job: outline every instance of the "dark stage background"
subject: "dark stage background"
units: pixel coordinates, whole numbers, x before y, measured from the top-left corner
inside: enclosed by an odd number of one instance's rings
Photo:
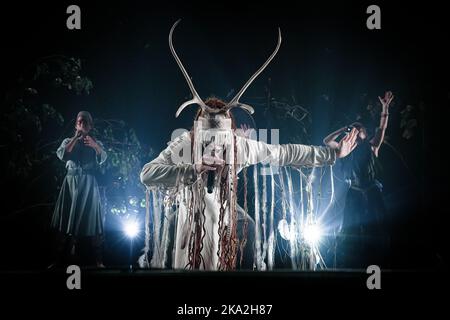
[[[121,267],[129,265],[129,243],[121,240],[121,230],[113,224],[119,217],[110,211],[135,195],[140,202],[144,193],[138,177],[140,167],[158,154],[165,146],[175,128],[190,128],[196,109],[190,108],[175,120],[175,110],[189,96],[189,90],[169,50],[167,41],[169,29],[176,20],[183,19],[174,35],[175,46],[202,97],[212,95],[228,99],[264,61],[276,44],[277,26],[282,29],[283,41],[279,53],[270,65],[248,90],[242,100],[255,106],[255,122],[258,128],[280,128],[280,141],[321,144],[324,136],[342,125],[354,121],[358,114],[368,114],[367,105],[376,105],[377,96],[390,89],[396,95],[387,135],[392,148],[385,146],[380,157],[386,201],[394,217],[395,240],[389,255],[391,270],[444,270],[448,265],[446,220],[448,193],[448,111],[450,94],[448,79],[448,27],[445,22],[445,10],[441,2],[421,4],[413,2],[379,4],[382,14],[382,29],[371,31],[366,28],[366,7],[372,3],[298,2],[287,4],[276,2],[190,4],[186,3],[120,2],[91,3],[78,1],[82,15],[82,30],[67,30],[66,25],[68,1],[53,4],[16,2],[2,5],[0,23],[2,50],[1,64],[2,120],[1,162],[2,208],[0,212],[0,270],[44,270],[50,260],[51,235],[49,225],[53,207],[64,173],[64,164],[56,159],[54,152],[62,138],[71,135],[75,115],[81,109],[89,110],[102,128],[117,130],[113,140],[123,147],[116,150],[99,180],[105,196],[108,229],[105,257],[107,265]],[[270,101],[301,106],[308,110],[306,134],[301,133],[299,122],[284,117],[287,110],[267,107]],[[408,105],[413,107],[411,118],[418,120],[412,136],[406,139],[400,126]],[[132,257],[135,261],[143,242],[135,240]],[[248,123],[249,119],[242,115],[237,120]],[[42,63],[53,68],[46,74]]]

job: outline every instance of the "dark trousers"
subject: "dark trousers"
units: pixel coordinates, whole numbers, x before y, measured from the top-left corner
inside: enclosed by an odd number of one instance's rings
[[[366,188],[352,188],[348,191],[344,213],[344,218],[338,243],[338,266],[345,268],[365,268],[373,263],[381,266],[386,268],[389,264],[388,258],[390,245],[390,225],[389,218],[382,195],[381,189],[378,185],[374,184]]]

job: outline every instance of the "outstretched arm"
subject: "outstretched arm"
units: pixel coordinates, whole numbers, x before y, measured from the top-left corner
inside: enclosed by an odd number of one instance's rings
[[[356,146],[356,129],[353,129],[351,133],[344,138],[337,144],[335,148],[319,146],[310,146],[299,144],[291,144],[275,145],[240,137],[237,137],[238,147],[238,159],[243,166],[253,165],[259,163],[267,163],[278,166],[299,166],[316,167],[334,164],[337,158],[342,158],[348,155]]]
[[[387,127],[389,114],[389,106],[393,99],[394,99],[394,95],[388,90],[385,94],[384,98],[378,97],[382,105],[382,111],[380,117],[380,122],[379,126],[376,130],[374,137],[372,138],[370,142],[372,146],[372,150],[377,158],[378,157],[378,153],[381,146],[384,140],[385,132]]]

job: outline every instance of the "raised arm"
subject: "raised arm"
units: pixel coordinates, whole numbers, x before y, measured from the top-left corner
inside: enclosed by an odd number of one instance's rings
[[[58,148],[56,153],[58,158],[63,161],[64,161],[68,160],[73,149],[76,144],[82,137],[82,133],[80,130],[76,130],[76,131],[73,137],[64,139],[59,148]]]
[[[65,161],[70,159],[70,155],[74,147],[77,143],[79,141],[82,139],[82,134],[81,130],[76,130],[76,131],[73,137],[64,139],[60,146],[57,150],[56,152],[57,156],[60,160]]]
[[[391,91],[386,91],[384,98],[378,97],[381,103],[382,107],[382,111],[380,117],[380,121],[379,126],[376,130],[374,137],[372,138],[370,142],[372,146],[372,150],[377,158],[378,157],[378,153],[381,146],[384,140],[385,132],[387,127],[389,114],[389,106],[394,98],[394,96]]]

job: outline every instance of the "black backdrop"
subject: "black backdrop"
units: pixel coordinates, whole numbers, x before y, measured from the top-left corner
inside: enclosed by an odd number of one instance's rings
[[[394,91],[402,105],[424,102],[425,108],[423,124],[426,141],[416,152],[418,160],[409,159],[417,175],[421,177],[417,198],[403,200],[412,202],[414,209],[405,223],[404,235],[409,241],[402,266],[409,268],[439,268],[447,265],[445,216],[448,196],[447,111],[449,106],[448,59],[448,28],[445,22],[445,12],[441,4],[419,4],[408,2],[392,4],[380,4],[382,11],[382,30],[370,31],[365,26],[367,3],[289,3],[215,3],[203,4],[132,2],[128,1],[119,4],[79,2],[82,12],[82,30],[70,31],[65,28],[67,2],[55,4],[15,2],[2,5],[0,25],[2,43],[1,74],[4,93],[13,90],[17,76],[38,58],[56,53],[82,58],[84,71],[95,85],[90,96],[73,96],[70,100],[54,98],[53,105],[69,120],[83,105],[97,117],[123,119],[134,127],[141,142],[157,150],[162,149],[174,128],[189,128],[195,111],[189,110],[178,119],[173,118],[176,108],[188,95],[188,89],[168,49],[167,36],[172,23],[182,17],[175,36],[176,47],[202,95],[214,94],[225,98],[227,93],[243,84],[275,45],[277,26],[283,31],[283,42],[280,52],[263,76],[255,82],[246,95],[252,97],[260,95],[270,76],[272,95],[280,97],[295,95],[302,104],[310,108],[314,125],[311,137],[311,143],[319,144],[324,134],[331,130],[344,111],[350,114],[360,107],[358,98],[362,93],[374,99],[386,89]],[[39,267],[45,264],[47,244],[41,237],[42,227],[46,222],[24,213],[15,218],[1,219],[1,269]],[[13,199],[6,190],[2,202],[9,203],[31,195],[20,193],[23,186],[9,181],[5,187],[15,190]],[[281,127],[281,141],[289,141],[288,128]],[[255,121],[265,125],[266,118],[256,110]],[[333,103],[327,104],[318,99],[325,94],[333,98]],[[395,180],[396,174],[394,170],[385,175]]]

